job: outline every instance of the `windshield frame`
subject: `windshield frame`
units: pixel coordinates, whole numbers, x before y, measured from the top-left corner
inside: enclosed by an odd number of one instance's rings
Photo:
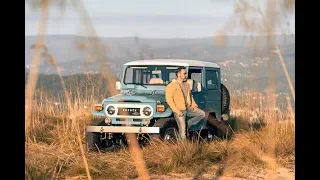
[[[135,85],[152,86],[166,86],[169,84],[153,84],[135,83],[131,82],[133,83],[128,83],[125,81],[127,73],[127,70],[131,67],[151,67],[149,66],[154,67],[174,67],[178,68],[181,67],[185,67],[187,72],[188,72],[188,68],[187,66],[175,65],[159,65],[161,66],[155,65],[128,65],[130,66],[125,66],[124,72],[123,75],[124,73],[122,80],[123,84],[126,85],[130,84]]]

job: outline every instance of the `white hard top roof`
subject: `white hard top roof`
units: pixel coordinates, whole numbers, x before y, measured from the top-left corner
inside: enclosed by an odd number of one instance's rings
[[[209,67],[220,68],[218,64],[210,62],[197,60],[179,59],[150,59],[146,60],[138,60],[129,62],[123,65],[128,65],[132,66],[139,65],[160,65],[185,66],[192,66]]]

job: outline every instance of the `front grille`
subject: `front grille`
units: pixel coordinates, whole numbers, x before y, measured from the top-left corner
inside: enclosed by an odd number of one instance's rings
[[[116,118],[116,121],[128,121],[128,119],[124,118]],[[133,119],[133,122],[141,122],[144,120],[140,119]]]
[[[137,103],[141,103],[141,101],[135,100],[120,100],[117,102],[124,102]]]
[[[133,119],[134,122],[142,122],[142,119]]]
[[[116,121],[127,121],[127,119],[125,118],[117,118]]]
[[[116,115],[120,115],[133,116],[140,116],[140,108],[118,108],[118,114]]]

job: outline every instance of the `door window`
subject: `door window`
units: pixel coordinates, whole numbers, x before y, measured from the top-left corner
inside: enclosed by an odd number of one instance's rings
[[[192,79],[197,83],[203,84],[202,83],[202,69],[189,69],[189,75],[188,77]]]
[[[218,89],[217,78],[217,74],[215,70],[206,70],[206,86],[208,90],[214,90]]]

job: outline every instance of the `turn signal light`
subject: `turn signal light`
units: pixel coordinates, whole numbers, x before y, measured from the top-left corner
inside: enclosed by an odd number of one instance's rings
[[[158,107],[156,108],[157,110],[157,112],[165,112],[165,106],[161,104],[156,106]]]
[[[103,108],[102,104],[95,104],[94,106],[94,110],[97,111],[101,111]]]

